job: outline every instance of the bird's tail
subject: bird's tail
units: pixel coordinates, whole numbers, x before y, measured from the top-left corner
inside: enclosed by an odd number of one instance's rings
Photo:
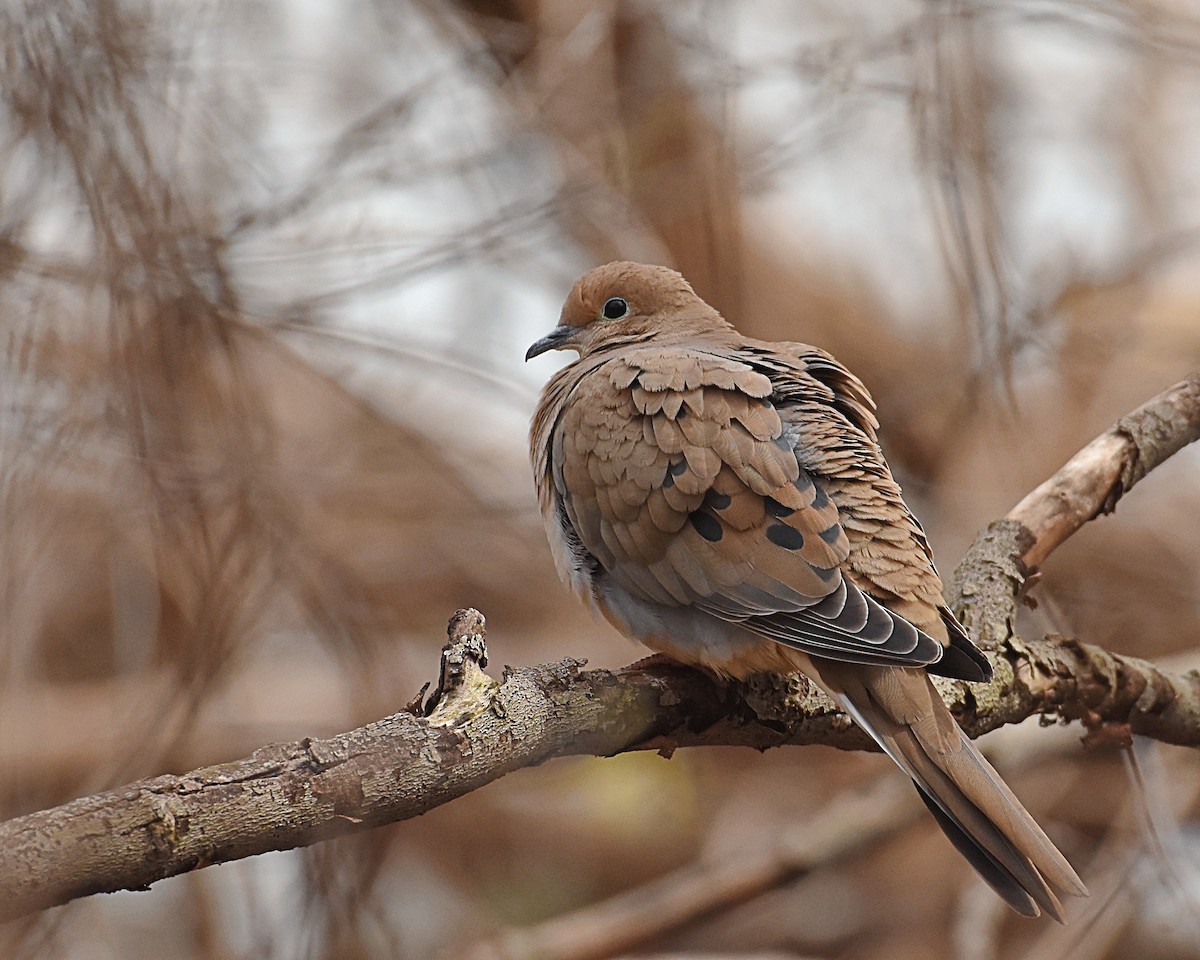
[[[989,763],[976,750],[959,727],[923,670],[891,667],[846,667],[825,661],[819,665],[821,684],[914,781],[924,801],[951,842],[998,894],[1020,914],[1036,918],[1042,909],[1062,923],[1060,895],[1087,896],[1087,890],[1073,869]]]

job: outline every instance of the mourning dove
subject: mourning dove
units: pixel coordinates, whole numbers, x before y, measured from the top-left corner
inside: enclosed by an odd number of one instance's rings
[[[531,456],[543,518],[558,571],[567,584],[621,633],[680,661],[735,679],[760,671],[802,672],[827,692],[911,778],[949,840],[1006,902],[1022,915],[1063,917],[1058,895],[1087,895],[1074,870],[958,726],[927,675],[989,680],[992,668],[945,605],[930,548],[879,448],[873,401],[861,381],[825,352],[805,344],[764,342],[744,337],[696,294],[680,274],[663,267],[617,262],[593,269],[574,285],[562,310],[560,325],[529,349],[526,360],[550,350],[575,350],[580,356],[548,381],[531,425]]]

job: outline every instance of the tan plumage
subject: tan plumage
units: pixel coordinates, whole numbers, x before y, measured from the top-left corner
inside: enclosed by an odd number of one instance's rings
[[[1087,894],[1075,872],[957,726],[929,679],[928,672],[971,680],[990,678],[990,666],[946,607],[924,532],[905,504],[877,443],[874,404],[862,383],[825,352],[800,343],[766,343],[741,336],[673,270],[618,261],[591,271],[577,282],[564,305],[560,326],[530,348],[527,358],[552,349],[574,349],[580,356],[548,381],[532,424],[531,453],[540,506],[561,577],[624,634],[682,661],[739,679],[755,671],[804,672],[823,687],[912,778],[950,840],[1007,902],[1024,915],[1037,916],[1040,907],[1061,920],[1060,894]]]

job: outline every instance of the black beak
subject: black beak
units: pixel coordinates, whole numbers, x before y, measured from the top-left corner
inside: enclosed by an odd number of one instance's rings
[[[528,350],[525,356],[526,361],[554,349],[560,349],[567,345],[567,341],[579,330],[575,327],[566,325],[559,325],[546,336],[535,342]]]

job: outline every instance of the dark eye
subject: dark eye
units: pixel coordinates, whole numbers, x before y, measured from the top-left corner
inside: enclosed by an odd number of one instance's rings
[[[628,303],[623,299],[618,297],[614,297],[607,300],[604,304],[602,310],[603,316],[608,319],[613,320],[623,317],[628,314]]]

